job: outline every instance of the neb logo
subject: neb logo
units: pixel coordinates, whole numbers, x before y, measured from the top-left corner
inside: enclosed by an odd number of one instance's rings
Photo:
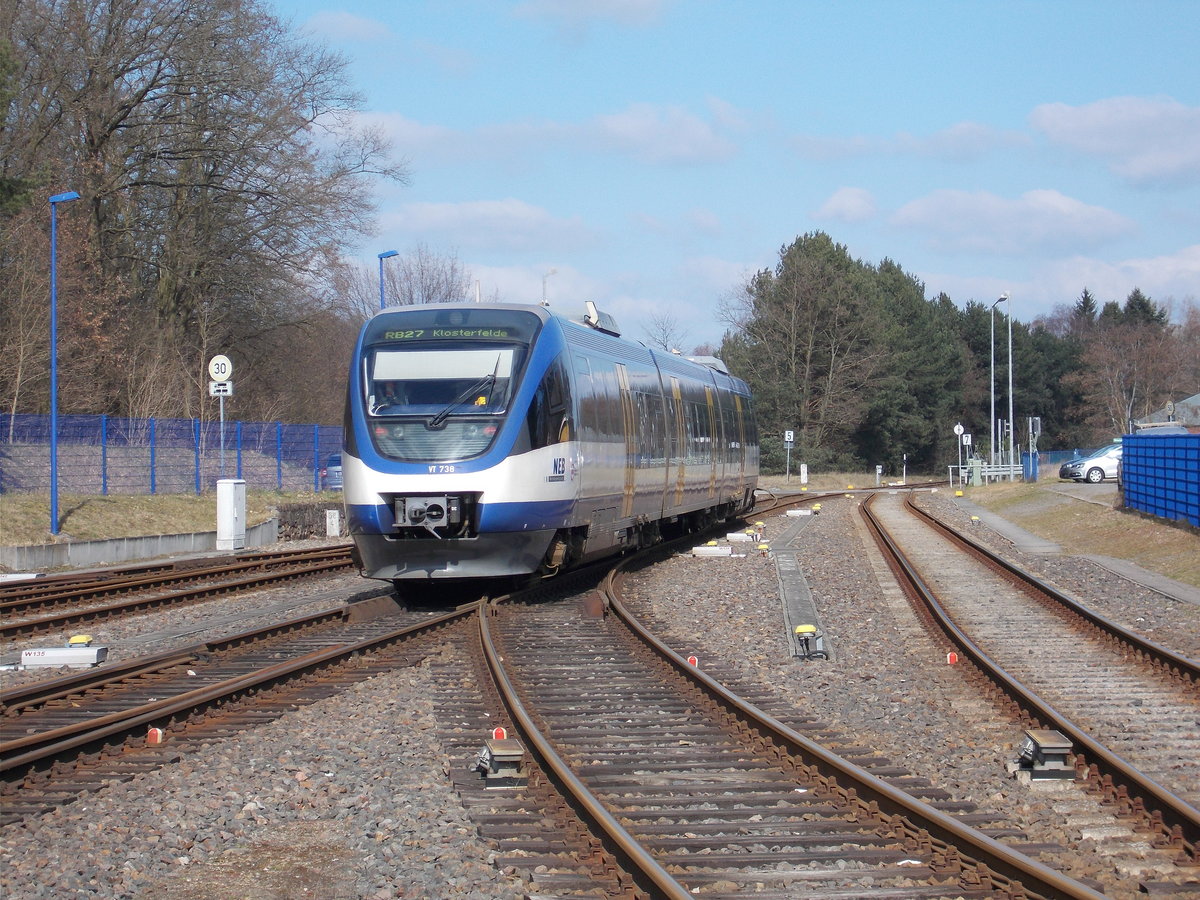
[[[561,457],[553,459],[553,475],[561,475],[565,474],[565,458]]]

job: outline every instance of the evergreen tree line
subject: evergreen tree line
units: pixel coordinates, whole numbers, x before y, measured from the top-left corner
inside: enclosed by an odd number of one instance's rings
[[[719,354],[753,389],[762,438],[765,469],[784,470],[783,431],[796,433],[792,461],[851,470],[882,464],[887,472],[939,472],[958,460],[957,422],[973,435],[973,449],[988,456],[992,397],[992,364],[994,347],[996,417],[1007,420],[1009,303],[970,301],[960,308],[945,293],[926,301],[924,285],[889,258],[875,266],[851,257],[845,247],[820,232],[803,235],[780,250],[776,268],[757,272],[722,311],[730,326]],[[1011,321],[1015,444],[1028,448],[1030,417],[1041,418],[1040,450],[1094,447],[1128,431],[1131,422],[1200,391],[1200,310],[1191,298],[1175,311],[1134,289],[1122,304],[1113,299],[1100,306],[1086,287],[1075,301],[1029,323]]]

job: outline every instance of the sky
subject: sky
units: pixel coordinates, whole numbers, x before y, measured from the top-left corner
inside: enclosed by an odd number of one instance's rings
[[[657,320],[671,322],[683,350],[719,341],[728,326],[720,311],[756,271],[776,266],[781,247],[819,230],[869,265],[890,258],[924,283],[927,298],[946,292],[959,306],[1010,295],[1011,315],[1024,323],[1077,300],[1085,286],[1102,303],[1123,300],[1135,286],[1158,303],[1200,299],[1200,70],[1195,62],[1200,6],[1195,0],[1006,2],[727,0],[268,0],[281,18],[347,57],[350,77],[365,98],[359,123],[382,130],[409,171],[409,184],[377,183],[378,233],[352,252],[377,271],[379,251],[427,249],[468,267],[484,299],[538,303],[575,317],[588,299],[616,318],[626,335],[647,341]]]

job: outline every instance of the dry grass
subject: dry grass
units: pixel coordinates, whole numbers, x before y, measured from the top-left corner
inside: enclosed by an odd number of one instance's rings
[[[968,489],[968,498],[1030,532],[1060,545],[1066,553],[1102,555],[1126,560],[1190,585],[1200,587],[1200,532],[1186,526],[1169,524],[1134,512],[1113,508],[1117,490],[1092,492],[1095,499],[1103,499],[1108,505],[1071,498],[1053,489],[1055,484],[999,483]]]
[[[1200,587],[1200,534],[1195,530],[1171,525],[1133,513],[1071,498],[1052,490],[1056,482],[1036,484],[1000,483],[969,489],[968,498],[1033,533],[1062,546],[1067,553],[1101,555],[1124,559],[1188,584]],[[160,495],[60,496],[61,540],[84,540],[216,530],[216,494],[201,495]],[[51,543],[48,494],[0,494],[0,545]],[[247,524],[255,525],[271,517],[278,505],[321,499],[341,504],[340,494],[256,492],[247,494]],[[817,492],[876,486],[874,473],[812,473],[807,489]],[[790,481],[781,476],[764,477],[761,486],[800,490],[799,476],[794,474]],[[1100,497],[1115,497],[1115,488],[1111,492],[1101,491]]]
[[[172,494],[88,496],[59,495],[60,534],[56,538],[50,533],[49,520],[49,494],[0,494],[0,545],[15,546],[70,540],[94,540],[148,535],[216,531],[216,494],[210,493],[201,496]],[[254,525],[266,521],[280,504],[310,501],[319,496],[341,504],[341,495],[329,493],[248,491],[246,505],[247,525]]]

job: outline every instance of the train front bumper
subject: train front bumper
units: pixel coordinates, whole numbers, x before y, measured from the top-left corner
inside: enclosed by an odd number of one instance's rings
[[[555,529],[514,532],[490,532],[469,538],[441,539],[358,533],[353,535],[364,576],[392,581],[507,577],[532,573],[538,570],[555,534]]]

